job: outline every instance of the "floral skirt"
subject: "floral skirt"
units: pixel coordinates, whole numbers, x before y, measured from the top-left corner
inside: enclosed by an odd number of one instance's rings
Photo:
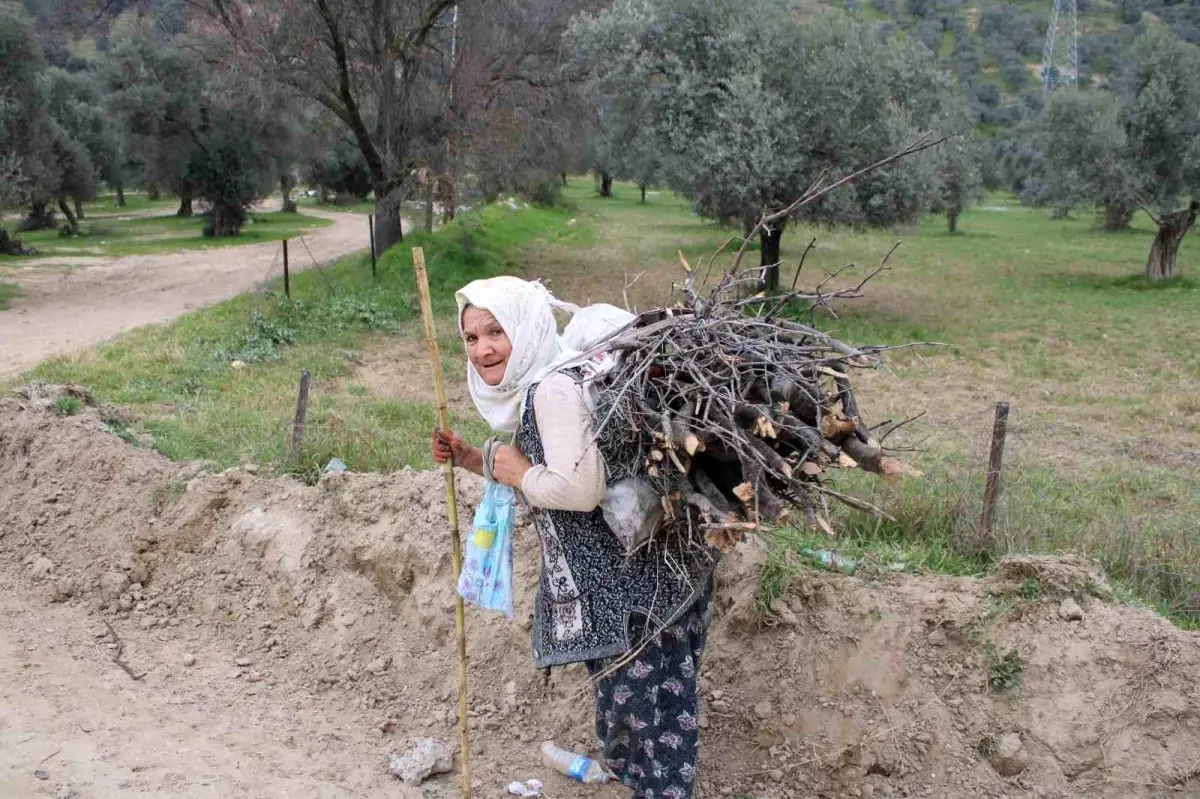
[[[585,663],[596,684],[596,730],[607,766],[623,784],[633,790],[634,799],[690,799],[693,794],[699,751],[699,665],[712,613],[713,586],[710,578],[707,591],[683,616],[629,655]]]

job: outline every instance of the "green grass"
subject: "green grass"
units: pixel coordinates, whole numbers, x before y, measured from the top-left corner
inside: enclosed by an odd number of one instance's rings
[[[889,270],[868,284],[865,298],[836,303],[837,317],[817,316],[819,325],[854,343],[893,345],[920,340],[947,345],[892,352],[887,371],[857,375],[860,403],[871,424],[926,413],[887,442],[919,449],[903,455],[926,472],[926,477],[892,486],[862,473],[838,473],[834,485],[876,503],[898,520],[883,523],[855,511],[833,509],[837,540],[788,530],[772,536],[776,575],[764,581],[764,598],[769,599],[790,568],[805,563],[787,552],[833,547],[843,554],[881,564],[900,562],[951,574],[981,573],[1004,553],[1078,551],[1097,557],[1115,580],[1187,627],[1200,623],[1200,488],[1200,361],[1193,353],[1200,326],[1200,294],[1195,281],[1200,245],[1190,236],[1179,253],[1183,278],[1159,287],[1139,277],[1154,231],[1144,216],[1126,233],[1104,234],[1087,215],[1059,222],[999,195],[961,217],[958,235],[946,233],[945,218],[931,217],[912,229],[866,232],[789,227],[782,242],[786,282],[808,241],[818,239],[800,282],[810,287],[847,263],[859,264],[841,283],[859,280],[900,239]],[[641,307],[662,302],[679,273],[677,248],[695,265],[734,232],[694,218],[685,203],[664,193],[639,206],[635,187],[618,184],[612,200],[594,198],[590,181],[575,178],[565,195],[591,217],[592,243],[540,245],[530,256],[530,272],[549,277],[562,297],[618,300],[630,275],[643,274],[627,294]],[[1001,505],[989,550],[977,555],[971,542],[979,517],[993,403],[999,398],[1012,404]]]
[[[866,575],[896,567],[959,574],[982,574],[1004,553],[1077,551],[1099,558],[1124,595],[1135,595],[1185,626],[1200,626],[1200,459],[1200,361],[1194,354],[1200,320],[1196,235],[1185,240],[1180,256],[1182,279],[1150,287],[1139,276],[1154,231],[1144,216],[1127,233],[1105,234],[1086,215],[1060,222],[999,195],[962,216],[958,235],[946,233],[944,218],[930,218],[908,230],[858,232],[791,226],[784,236],[785,282],[810,238],[818,239],[799,282],[810,287],[850,262],[859,265],[834,284],[858,281],[900,239],[903,244],[861,299],[836,302],[837,317],[818,316],[818,324],[855,343],[902,344],[920,339],[945,345],[892,352],[886,370],[856,375],[860,406],[871,424],[923,414],[887,441],[926,473],[894,485],[854,471],[835,474],[833,486],[876,503],[896,520],[884,522],[848,509],[830,509],[837,537],[792,530],[774,532],[761,600],[783,595],[797,569],[809,567],[803,549],[833,549],[860,562]],[[251,461],[309,473],[335,455],[358,471],[429,465],[425,440],[434,418],[419,380],[405,376],[380,387],[379,372],[404,370],[424,361],[424,346],[415,317],[409,246],[423,244],[439,313],[451,310],[453,290],[472,278],[505,272],[544,277],[563,299],[623,302],[644,308],[666,301],[680,272],[678,254],[699,265],[735,232],[695,217],[683,200],[655,191],[640,205],[636,187],[618,183],[613,199],[597,198],[590,178],[575,177],[564,191],[567,209],[511,211],[502,206],[467,215],[432,236],[416,235],[382,257],[376,283],[361,256],[296,277],[291,303],[273,294],[242,297],[163,326],[138,330],[88,354],[51,361],[32,372],[34,378],[87,385],[104,401],[131,405],[162,451],[175,458],[202,458],[223,465]],[[975,543],[993,404],[999,398],[1012,404],[1001,499],[991,540]],[[301,368],[310,369],[314,382],[303,462],[287,462],[285,444]],[[450,385],[463,385],[462,353],[449,318],[439,324]],[[468,403],[459,403],[457,424],[474,437],[484,432]]]
[[[168,195],[161,195],[156,199],[150,199],[144,192],[126,191],[124,207],[119,205],[115,193],[99,195],[92,201],[85,204],[85,218],[132,215],[154,211],[164,213],[172,213],[179,208],[179,198]]]
[[[74,414],[83,408],[84,403],[77,397],[66,395],[59,395],[54,402],[54,409],[56,414],[60,416],[69,416]]]
[[[565,211],[533,209],[513,213],[502,207],[465,216],[435,235],[414,234],[379,258],[378,279],[372,280],[367,256],[351,256],[326,269],[305,271],[292,277],[293,299],[283,299],[280,285],[272,285],[265,294],[245,295],[186,316],[170,324],[141,328],[87,353],[49,360],[31,372],[27,378],[88,386],[100,400],[130,406],[141,417],[136,431],[154,434],[157,449],[174,459],[200,459],[223,467],[248,461],[311,475],[336,455],[353,470],[389,472],[407,465],[429,467],[428,434],[435,424],[434,410],[426,401],[370,393],[354,377],[364,349],[397,340],[424,361],[424,342],[416,335],[419,312],[411,264],[411,246],[424,247],[435,307],[443,313],[453,308],[453,291],[467,280],[517,269],[522,248],[534,241],[577,237]],[[289,461],[286,447],[301,369],[309,369],[312,381],[303,452],[299,462]],[[451,319],[441,325],[444,365],[452,380],[464,381],[461,350]],[[455,420],[465,433],[480,438],[485,428],[473,415]]]
[[[182,249],[214,248],[275,241],[296,236],[305,231],[331,224],[328,220],[306,215],[273,212],[251,214],[239,236],[227,238],[212,238],[202,235],[206,220],[203,216],[179,217],[172,214],[161,216],[126,218],[111,216],[88,217],[80,225],[80,236],[62,237],[57,230],[44,230],[19,234],[21,239],[43,256],[120,256],[174,251]],[[7,259],[9,263],[26,260],[36,264],[36,256]]]
[[[298,196],[296,201],[299,208],[317,208],[340,212],[361,214],[366,215],[375,213],[374,200],[368,199],[350,204],[328,203],[321,203],[318,198],[303,196]]]
[[[7,309],[10,305],[20,294],[19,286],[17,284],[0,280],[0,311]]]

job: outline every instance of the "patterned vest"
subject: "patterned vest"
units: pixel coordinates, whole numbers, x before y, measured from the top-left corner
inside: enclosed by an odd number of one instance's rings
[[[541,544],[542,566],[534,607],[533,654],[537,668],[619,656],[640,644],[641,637],[673,622],[704,594],[720,554],[713,550],[700,550],[681,556],[651,542],[627,558],[622,544],[606,523],[602,511],[578,512],[532,508],[531,515]],[[544,452],[534,413],[534,385],[529,389],[519,435],[520,448],[534,465],[545,465]]]

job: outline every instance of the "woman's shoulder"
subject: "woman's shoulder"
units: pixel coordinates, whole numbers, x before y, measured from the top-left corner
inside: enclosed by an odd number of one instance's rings
[[[583,401],[583,388],[576,374],[568,370],[551,373],[534,388],[534,400],[540,404],[547,401],[557,401],[572,402],[576,400]]]

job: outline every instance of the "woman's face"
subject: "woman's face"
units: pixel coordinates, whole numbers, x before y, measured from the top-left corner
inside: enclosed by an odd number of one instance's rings
[[[496,386],[502,383],[512,349],[511,342],[501,325],[488,311],[469,305],[462,314],[463,334],[469,360],[485,383],[490,386]]]

